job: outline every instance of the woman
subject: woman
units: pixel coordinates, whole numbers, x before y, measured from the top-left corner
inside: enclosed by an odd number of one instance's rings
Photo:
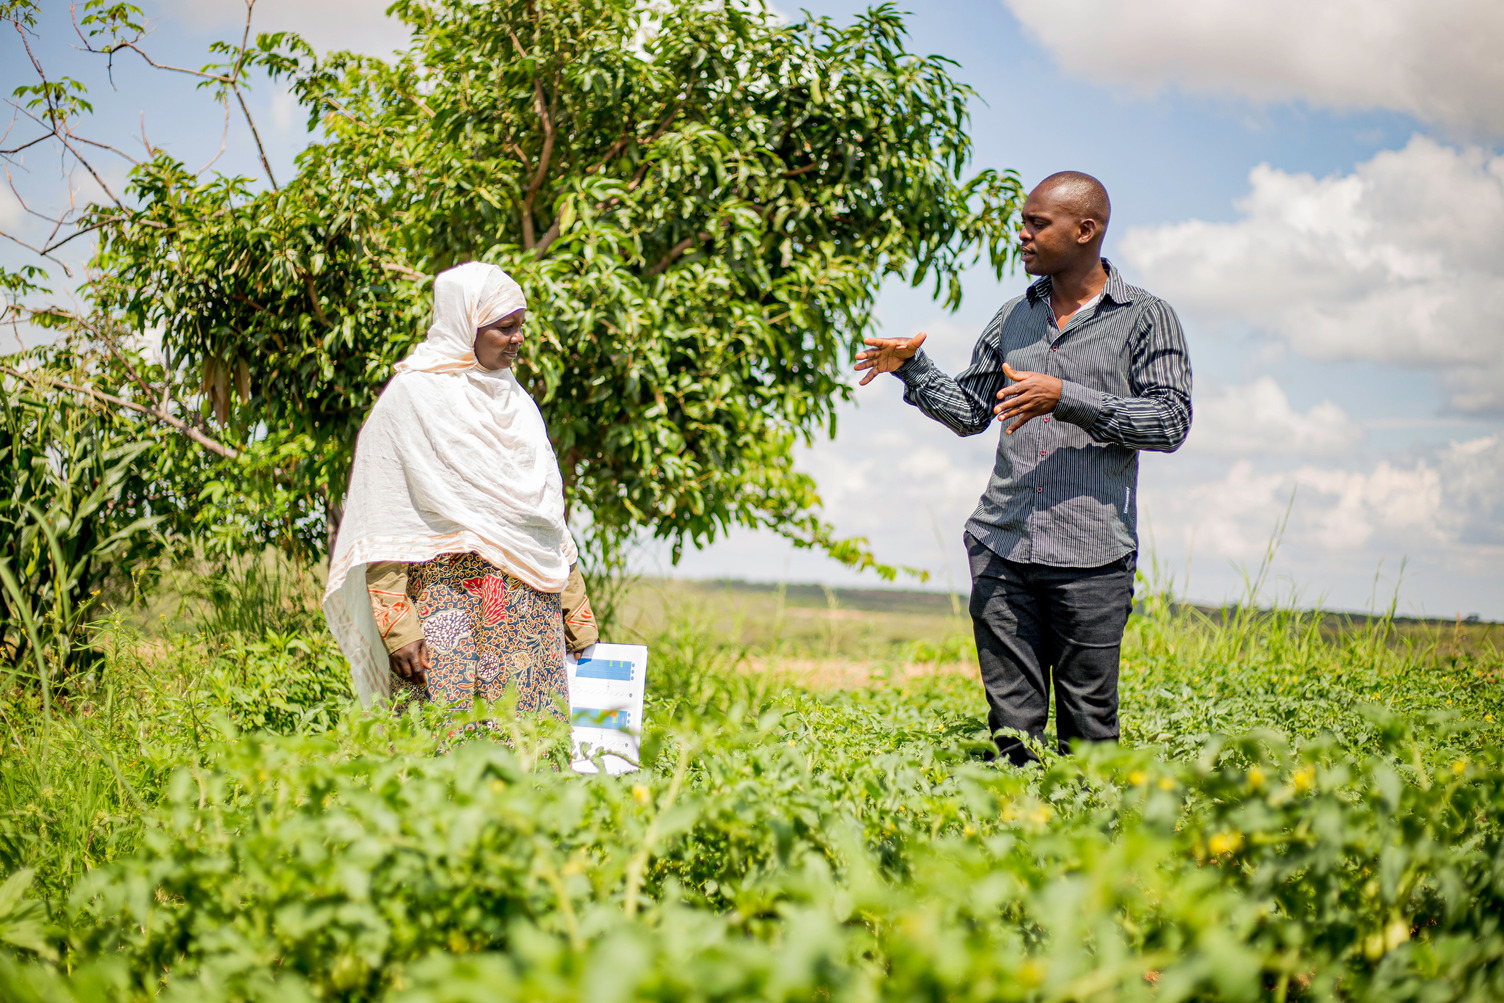
[[[539,410],[511,371],[523,343],[526,302],[518,283],[496,266],[471,261],[437,275],[434,286],[434,319],[424,342],[399,364],[359,434],[344,515],[333,552],[324,607],[331,628],[350,662],[356,690],[367,707],[379,697],[401,705],[413,699],[464,709],[478,696],[490,703],[515,686],[521,711],[563,711],[567,704],[566,627],[570,650],[580,650],[597,638],[565,519],[560,471]]]

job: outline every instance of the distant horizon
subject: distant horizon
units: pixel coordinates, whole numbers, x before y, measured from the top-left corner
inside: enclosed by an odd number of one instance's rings
[[[779,588],[828,591],[834,594],[855,594],[870,592],[944,598],[956,596],[964,600],[971,592],[922,586],[908,587],[894,583],[880,582],[869,585],[829,585],[818,582],[774,580],[733,577],[666,576],[645,573],[635,575],[639,580],[668,581],[691,584],[744,586],[760,590],[775,591]],[[1366,610],[1315,605],[1309,606],[1293,606],[1277,601],[1260,601],[1249,607],[1258,611],[1289,610],[1305,613],[1319,613],[1350,617],[1381,618],[1389,614],[1387,610]],[[1449,616],[1406,613],[1397,608],[1393,614],[1393,620],[1420,623],[1453,624],[1460,618],[1461,623],[1475,625],[1504,625],[1504,620],[1486,618],[1477,613],[1462,613]],[[1171,601],[1174,605],[1209,610],[1243,609],[1243,604],[1235,600],[1220,602],[1179,597],[1172,594]],[[1146,593],[1140,589],[1135,596],[1135,604],[1143,599]]]

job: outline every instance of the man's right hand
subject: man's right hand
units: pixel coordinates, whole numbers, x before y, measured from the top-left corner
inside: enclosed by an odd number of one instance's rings
[[[863,339],[868,349],[857,353],[855,369],[859,371],[868,370],[858,385],[865,386],[881,373],[892,372],[914,357],[926,339],[926,334],[922,332],[909,339]]]
[[[389,654],[390,667],[398,676],[419,686],[426,686],[426,671],[432,666],[425,640],[421,638]]]

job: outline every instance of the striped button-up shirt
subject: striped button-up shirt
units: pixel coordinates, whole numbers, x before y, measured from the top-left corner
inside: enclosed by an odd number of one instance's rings
[[[1111,563],[1137,550],[1136,491],[1139,449],[1172,452],[1182,444],[1191,423],[1191,371],[1181,326],[1169,304],[1124,282],[1116,268],[1104,260],[1107,282],[1099,303],[1072,316],[1061,330],[1055,325],[1049,276],[1034,282],[1025,294],[1005,304],[987,326],[975,348],[970,366],[955,379],[939,370],[922,350],[895,372],[905,384],[904,400],[964,437],[980,433],[993,424],[997,392],[1007,383],[1001,367],[1046,373],[1062,380],[1061,397],[1052,414],[1031,420],[1011,436],[1000,434],[995,466],[987,488],[965,529],[1005,560],[1065,567],[1093,567]]]

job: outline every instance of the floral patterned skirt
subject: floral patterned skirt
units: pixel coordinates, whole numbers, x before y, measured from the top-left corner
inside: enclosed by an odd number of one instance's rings
[[[407,592],[416,604],[431,662],[426,688],[392,674],[393,706],[400,710],[412,700],[431,701],[453,709],[469,709],[477,696],[491,704],[501,699],[509,686],[516,689],[518,712],[546,713],[567,721],[568,681],[564,665],[565,647],[559,594],[540,592],[473,553],[442,555],[410,566]]]

